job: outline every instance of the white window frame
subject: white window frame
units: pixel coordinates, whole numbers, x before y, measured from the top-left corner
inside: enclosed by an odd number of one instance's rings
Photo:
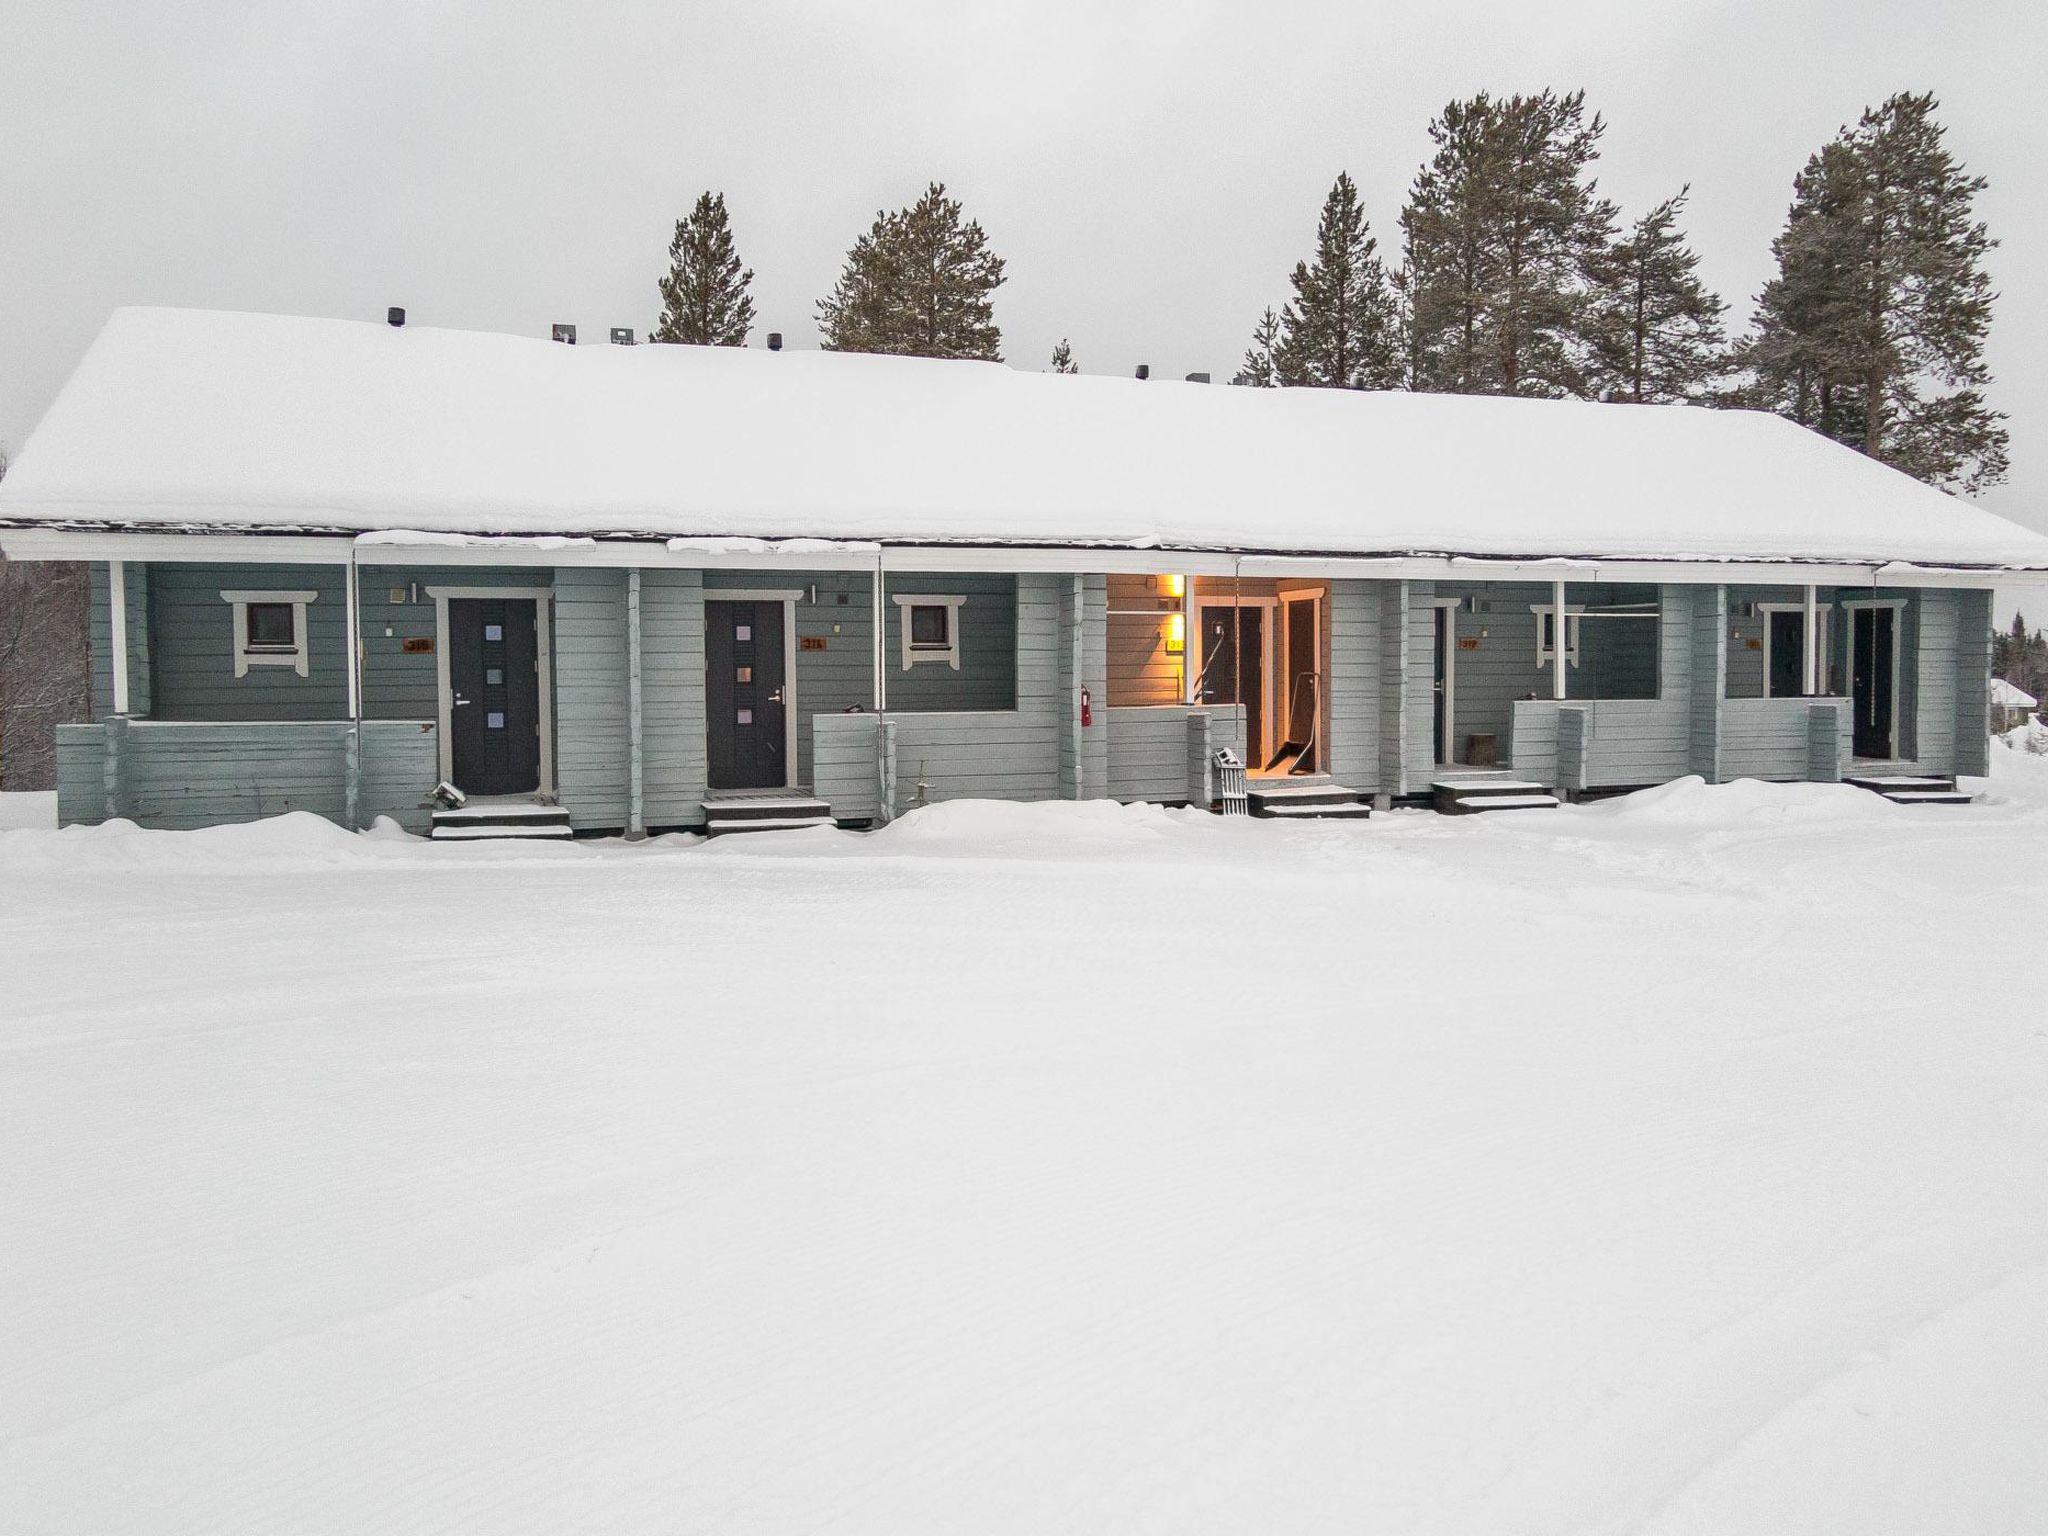
[[[234,677],[245,678],[252,666],[289,666],[302,678],[310,674],[307,616],[307,607],[318,597],[314,590],[263,590],[225,589],[220,592],[221,598],[232,606],[232,642]],[[289,604],[293,613],[293,640],[290,647],[252,647],[249,639],[248,609],[251,604]]]
[[[1773,649],[1771,616],[1777,613],[1790,612],[1805,616],[1806,604],[1802,602],[1756,602],[1754,608],[1762,623],[1763,697],[1812,697],[1818,699],[1834,697],[1826,690],[1831,676],[1832,626],[1830,619],[1833,602],[1815,603],[1817,637],[1816,658],[1818,691],[1812,696],[1802,694],[1776,695],[1771,692]]]
[[[960,594],[899,594],[891,595],[899,610],[898,618],[901,670],[908,670],[918,663],[944,663],[956,671],[961,669],[960,609],[968,599]],[[947,644],[943,646],[912,645],[910,611],[913,607],[944,607],[947,611]]]
[[[1565,608],[1564,634],[1567,665],[1574,668],[1580,666],[1582,621],[1586,606],[1567,604]],[[1545,621],[1556,612],[1553,603],[1529,604],[1530,610],[1535,617],[1535,665],[1539,670],[1553,662],[1552,648],[1543,644]]]

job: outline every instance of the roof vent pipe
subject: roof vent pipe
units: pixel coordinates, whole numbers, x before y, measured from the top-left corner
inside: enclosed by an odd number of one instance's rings
[[[772,352],[778,352],[782,349],[783,341],[782,333],[770,331],[767,335],[766,342],[767,348]]]
[[[555,323],[552,328],[552,341],[575,345],[577,338],[577,327],[572,323]]]
[[[1205,371],[1188,373],[1185,377],[1185,381],[1190,383],[1207,384],[1211,382],[1211,375]]]
[[[1135,378],[1141,381],[1149,379],[1149,365],[1140,363],[1136,368]]]
[[[406,321],[406,310],[402,307],[393,306],[387,309],[387,320],[389,325],[394,328],[402,328]]]

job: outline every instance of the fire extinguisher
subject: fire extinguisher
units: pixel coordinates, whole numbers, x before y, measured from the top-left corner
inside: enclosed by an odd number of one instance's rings
[[[1080,726],[1086,728],[1092,726],[1092,700],[1090,690],[1084,686],[1080,691]]]

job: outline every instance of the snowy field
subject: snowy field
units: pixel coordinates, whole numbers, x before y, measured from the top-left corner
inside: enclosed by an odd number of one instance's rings
[[[396,836],[353,838],[306,818],[185,835],[112,828],[0,835],[0,1529],[35,1533],[810,1532],[2038,1533],[2048,1502],[2048,1007],[2039,978],[2048,890],[2048,761],[1999,749],[1987,800],[1964,810],[1896,808],[1852,788],[1688,784],[1557,814],[1290,827],[1117,807],[940,807],[870,838],[827,832],[698,844],[434,848]]]

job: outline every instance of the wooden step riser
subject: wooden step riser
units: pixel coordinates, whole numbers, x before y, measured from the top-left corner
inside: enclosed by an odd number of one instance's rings
[[[707,819],[725,823],[752,821],[780,821],[803,818],[831,820],[831,809],[828,803],[820,801],[791,801],[787,805],[774,808],[759,808],[753,807],[731,808],[713,803],[707,806]]]

